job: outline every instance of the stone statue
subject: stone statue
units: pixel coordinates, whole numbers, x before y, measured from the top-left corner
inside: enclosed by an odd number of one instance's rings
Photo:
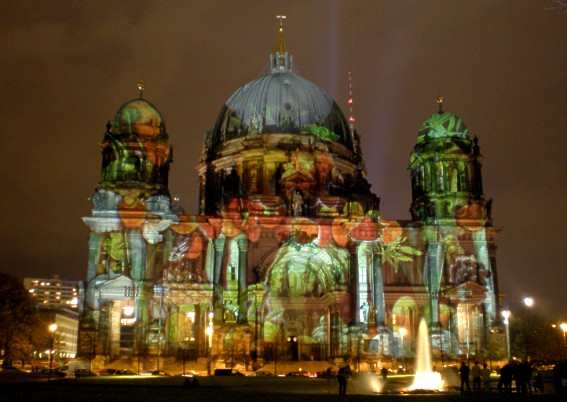
[[[360,310],[360,321],[361,323],[365,323],[368,322],[368,317],[369,307],[367,303],[365,302],[361,305]]]
[[[292,199],[292,215],[295,216],[301,216],[302,214],[303,202],[303,197],[302,197],[300,192],[298,191],[294,191]]]

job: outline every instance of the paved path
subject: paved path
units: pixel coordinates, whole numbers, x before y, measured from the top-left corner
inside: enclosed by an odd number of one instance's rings
[[[337,388],[335,380],[299,378],[223,377],[200,378],[201,386],[197,388],[183,388],[183,378],[177,377],[99,377],[88,379],[57,381],[49,383],[43,381],[12,383],[5,383],[0,386],[0,402],[134,402],[138,401],[165,402],[191,402],[195,401],[220,402],[249,402],[264,401],[277,402],[330,401],[374,401],[378,402],[415,400],[440,402],[451,401],[522,401],[517,395],[507,396],[497,394],[481,395],[470,395],[463,398],[457,393],[425,395],[376,394],[364,383],[368,379],[356,378],[349,385],[349,396],[340,399],[336,394]],[[550,395],[535,395],[525,400],[534,401],[564,401],[560,396]]]

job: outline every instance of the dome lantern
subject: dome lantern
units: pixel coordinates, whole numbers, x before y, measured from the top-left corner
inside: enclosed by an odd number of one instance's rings
[[[276,45],[272,54],[270,54],[270,71],[273,73],[277,72],[281,72],[292,71],[293,65],[293,57],[287,52],[284,30],[284,21],[288,18],[284,15],[277,15],[276,17],[279,22],[277,33],[277,38]]]

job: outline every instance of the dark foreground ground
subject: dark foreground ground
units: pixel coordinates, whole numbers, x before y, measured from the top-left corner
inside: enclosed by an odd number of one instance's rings
[[[118,377],[97,377],[92,379],[67,380],[47,382],[43,381],[5,382],[0,383],[0,401],[15,402],[131,402],[141,401],[170,402],[184,401],[231,402],[271,401],[276,402],[329,401],[402,401],[409,399],[424,401],[511,401],[529,400],[534,401],[567,401],[567,395],[534,395],[524,398],[516,394],[504,395],[493,393],[461,396],[455,392],[428,395],[376,394],[373,387],[367,380],[359,378],[352,380],[349,385],[349,395],[341,398],[336,395],[337,387],[335,380],[299,378],[220,377],[202,378],[200,388],[188,388],[183,386],[183,378],[177,377],[162,378]],[[392,384],[392,388],[397,388],[397,384]]]

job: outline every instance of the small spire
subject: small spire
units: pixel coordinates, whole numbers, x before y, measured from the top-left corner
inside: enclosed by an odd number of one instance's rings
[[[355,120],[353,109],[354,109],[353,100],[352,74],[349,70],[348,75],[348,95],[347,104],[349,112],[348,122],[351,133],[351,134],[354,132],[356,119]]]
[[[141,99],[143,98],[144,88],[145,90],[145,85],[143,80],[141,80],[137,82],[137,88],[140,100]]]
[[[444,98],[443,96],[439,96],[436,98],[436,102],[438,107],[438,112],[439,114],[443,113],[443,108]]]
[[[284,15],[277,15],[276,18],[277,19],[279,23],[277,35],[277,39],[276,46],[274,51],[279,53],[281,55],[285,54],[287,52],[285,39],[284,28],[284,21],[288,18]]]

